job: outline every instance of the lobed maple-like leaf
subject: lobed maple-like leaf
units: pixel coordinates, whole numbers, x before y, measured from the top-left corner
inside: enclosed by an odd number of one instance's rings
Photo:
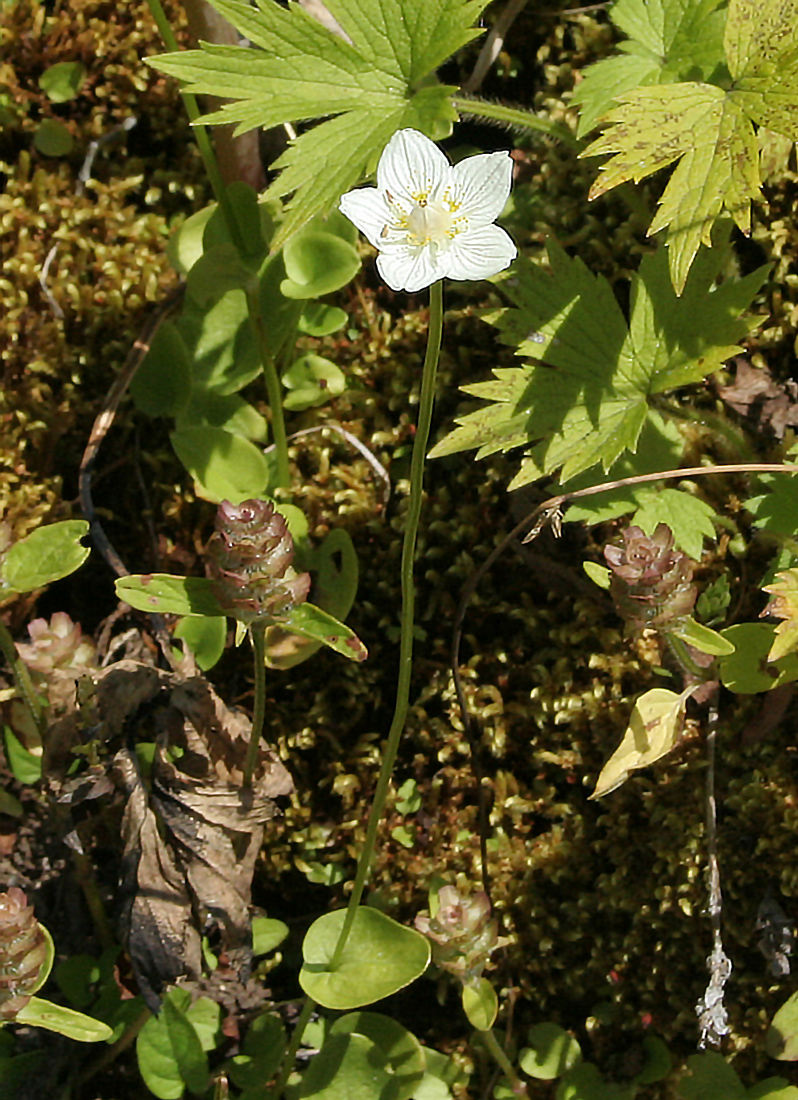
[[[677,162],[648,233],[667,229],[671,274],[677,292],[683,291],[689,270],[701,244],[709,244],[712,225],[725,209],[744,233],[750,233],[750,202],[760,196],[760,153],[754,123],[794,140],[798,139],[798,0],[729,0],[723,44],[732,87],[696,81],[640,87],[617,96],[620,103],[605,115],[607,130],[581,156],[612,154],[590,192],[591,199],[628,180],[637,182],[661,168]]]
[[[776,635],[768,656],[768,662],[776,661],[794,652],[798,646],[798,569],[794,568],[778,572],[772,584],[764,586],[764,590],[772,596],[762,615],[771,615],[781,620],[776,627]]]
[[[275,249],[316,214],[328,212],[343,194],[372,171],[385,145],[396,130],[407,126],[431,134],[458,117],[450,99],[456,88],[434,83],[434,71],[454,52],[482,32],[473,24],[488,0],[327,0],[326,7],[338,23],[340,34],[326,29],[295,2],[284,8],[273,0],[259,0],[257,9],[242,0],[213,0],[212,6],[252,42],[253,48],[201,44],[201,48],[147,59],[152,66],[181,80],[190,93],[217,95],[230,101],[201,120],[206,123],[236,123],[236,134],[255,128],[327,119],[295,139],[274,166],[283,170],[267,191],[265,198],[294,194],[273,245]]]
[[[620,55],[606,58],[588,67],[583,80],[575,89],[573,101],[581,106],[577,135],[583,137],[613,105],[614,100],[632,89],[645,85],[676,83],[683,80],[706,80],[726,69],[723,42],[726,14],[725,10],[718,10],[723,0],[619,0],[610,10],[611,21],[629,38],[619,44]]]
[[[509,488],[515,488],[560,469],[565,481],[600,462],[607,471],[621,454],[636,450],[640,432],[654,414],[650,397],[703,379],[739,350],[738,343],[754,326],[754,320],[741,316],[764,279],[766,268],[712,289],[726,256],[725,248],[704,252],[691,272],[683,295],[678,298],[669,279],[667,255],[662,249],[645,257],[632,281],[628,324],[607,280],[593,276],[579,259],[570,258],[554,242],[549,243],[550,274],[524,258],[516,262],[512,272],[498,280],[513,305],[485,318],[497,325],[502,342],[517,346],[517,354],[536,360],[520,367],[496,369],[493,380],[464,387],[465,392],[489,404],[458,419],[459,426],[433,448],[431,458],[477,447],[478,457],[532,445]]]

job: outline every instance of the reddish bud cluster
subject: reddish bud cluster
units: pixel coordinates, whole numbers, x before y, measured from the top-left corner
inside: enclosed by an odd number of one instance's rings
[[[309,573],[296,574],[291,565],[294,553],[293,542],[284,518],[270,502],[251,499],[236,505],[224,500],[218,508],[215,533],[209,541],[207,549],[211,572],[216,581],[215,592],[222,607],[241,621],[247,623],[260,619],[277,619],[307,599],[311,581]]]
[[[30,999],[30,995],[35,988],[47,958],[47,942],[44,931],[35,917],[32,906],[28,906],[24,891],[12,886],[6,893],[0,893],[0,1020],[12,1020],[23,1009]]]
[[[674,549],[672,532],[667,524],[659,523],[652,536],[647,536],[638,526],[630,526],[622,532],[623,544],[605,546],[604,554],[613,575],[610,589],[619,612],[632,632],[638,632],[648,627],[662,630],[674,625],[691,613],[697,596],[697,587],[690,583],[695,563],[682,552]]]

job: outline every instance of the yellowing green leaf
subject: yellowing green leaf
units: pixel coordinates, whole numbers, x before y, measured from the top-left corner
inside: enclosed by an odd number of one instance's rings
[[[614,790],[628,778],[632,771],[648,766],[671,751],[681,735],[685,695],[678,695],[668,690],[659,688],[650,690],[638,699],[633,710],[628,727],[621,744],[602,769],[591,799],[600,798]]]
[[[655,87],[641,87],[621,97],[621,104],[605,117],[611,128],[581,155],[613,154],[590,191],[590,200],[630,179],[637,182],[661,168],[679,160],[660,200],[660,207],[650,227],[649,235],[667,228],[671,275],[677,293],[682,291],[691,265],[701,243],[709,246],[712,225],[725,208],[745,235],[750,232],[750,201],[760,196],[759,149],[751,121],[724,90],[709,84],[685,83]]]
[[[775,627],[776,635],[768,656],[768,662],[776,661],[795,651],[798,646],[798,569],[793,568],[778,573],[773,583],[764,587],[764,591],[771,593],[771,599],[763,613],[784,620]]]
[[[457,116],[450,99],[456,88],[438,85],[429,79],[449,56],[481,32],[473,24],[488,0],[328,0],[327,7],[342,32],[334,34],[295,3],[287,10],[273,0],[262,0],[257,10],[241,0],[214,0],[213,6],[258,48],[203,45],[201,49],[150,59],[151,65],[182,80],[191,92],[215,94],[228,100],[221,109],[205,117],[209,123],[237,123],[237,132],[323,118],[329,120],[302,133],[274,165],[283,170],[267,192],[267,198],[295,193],[273,245],[276,249],[315,214],[330,210],[344,193],[372,171],[383,148],[397,128],[412,127],[432,135],[443,124],[451,124]]]

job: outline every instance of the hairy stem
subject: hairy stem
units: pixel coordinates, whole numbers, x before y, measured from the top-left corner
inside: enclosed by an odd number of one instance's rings
[[[526,1086],[519,1077],[502,1046],[498,1041],[492,1029],[478,1032],[487,1048],[501,1069],[505,1073],[509,1080],[514,1093],[520,1097],[528,1097]]]
[[[402,600],[399,671],[395,709],[385,748],[380,772],[367,826],[365,842],[359,858],[355,880],[344,923],[329,968],[334,970],[342,955],[363,893],[376,843],[378,829],[384,809],[392,773],[407,715],[412,667],[415,598],[413,568],[423,495],[423,476],[434,401],[435,383],[442,333],[443,301],[442,285],[440,281],[432,285],[430,292],[430,316],[427,347],[423,370],[417,427],[411,461],[410,483],[401,562],[401,586]]]
[[[265,671],[265,624],[256,622],[250,628],[254,663],[254,699],[252,725],[249,744],[244,766],[243,787],[250,788],[258,758],[265,713],[266,676]]]

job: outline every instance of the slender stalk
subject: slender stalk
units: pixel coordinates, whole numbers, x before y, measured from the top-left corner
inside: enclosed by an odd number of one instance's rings
[[[423,476],[433,408],[436,376],[442,333],[443,302],[442,285],[440,281],[432,285],[430,292],[430,316],[427,346],[423,370],[417,428],[411,460],[410,484],[401,563],[401,585],[402,601],[399,670],[395,708],[367,826],[365,842],[359,858],[355,880],[346,915],[329,969],[334,970],[343,952],[362,896],[376,844],[377,833],[384,809],[392,773],[408,711],[412,663],[415,596],[413,568],[423,496]]]
[[[286,488],[290,487],[290,471],[287,438],[283,412],[281,384],[274,359],[270,349],[266,327],[260,306],[260,299],[257,285],[253,285],[246,292],[249,321],[257,344],[263,369],[271,415],[271,427],[277,465],[277,487]]]
[[[519,1077],[502,1046],[498,1041],[492,1029],[477,1032],[484,1042],[487,1048],[503,1072],[507,1075],[514,1093],[520,1097],[527,1097],[527,1087]]]
[[[37,695],[27,667],[18,655],[14,642],[5,624],[0,621],[0,650],[5,658],[13,674],[17,689],[25,703],[40,733],[44,734],[43,709]]]
[[[575,138],[571,131],[561,123],[537,116],[533,112],[510,107],[460,94],[452,97],[452,103],[461,116],[476,118],[484,118],[504,124],[514,129],[541,131],[548,136],[561,141],[574,150],[580,150],[585,143]]]
[[[260,741],[264,723],[266,683],[265,666],[265,624],[256,622],[250,628],[254,662],[254,702],[251,735],[244,766],[243,788],[251,788],[254,771],[258,761]]]
[[[228,196],[214,151],[205,126],[198,122],[202,114],[196,98],[192,93],[181,91],[182,97],[214,195],[222,211],[227,228],[238,250],[244,251],[244,242]],[[147,0],[149,8],[165,46],[176,53],[180,48],[160,0]]]
[[[275,1100],[279,1100],[294,1068],[296,1057],[305,1029],[316,1006],[316,1002],[307,996],[299,1018],[296,1024],[283,1062],[283,1066],[279,1077],[269,1094]]]

